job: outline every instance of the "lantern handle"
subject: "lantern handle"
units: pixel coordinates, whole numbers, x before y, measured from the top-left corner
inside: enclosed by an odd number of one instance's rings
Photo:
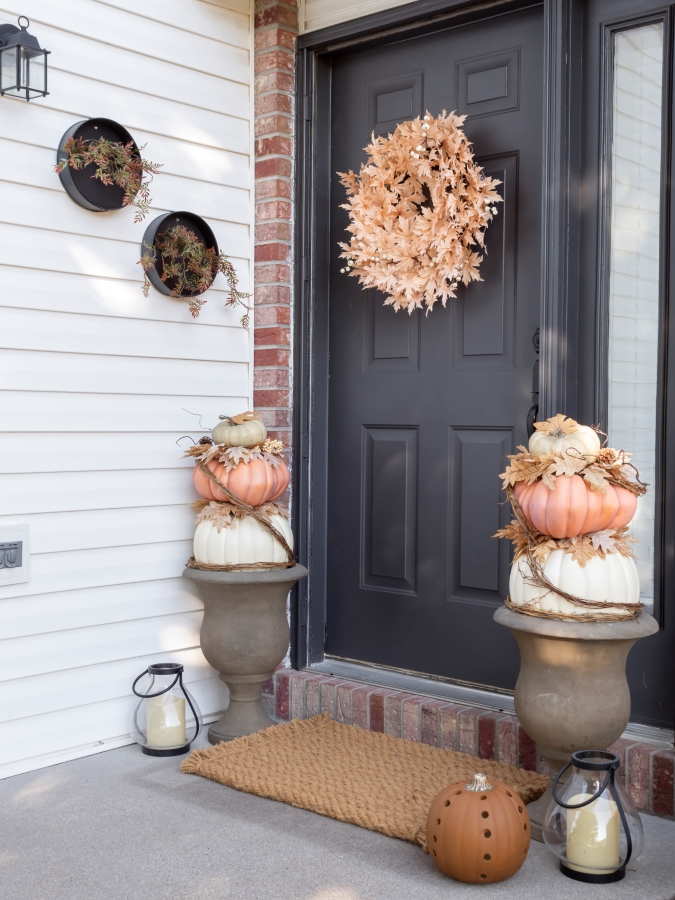
[[[554,781],[552,788],[552,796],[557,805],[565,809],[576,810],[587,806],[599,798],[613,779],[613,768],[608,771],[603,784],[599,791],[586,800],[578,804],[566,804],[557,796],[557,789],[559,781],[565,771],[573,765],[573,761],[571,760],[558,773]]]
[[[147,669],[137,677],[133,683],[132,688],[133,693],[137,696],[144,699],[153,698],[161,695],[171,690],[181,679],[181,688],[182,686],[181,673],[177,674],[173,682],[166,688],[156,693],[145,694],[139,693],[136,689],[136,685],[140,679],[148,673],[148,669]]]
[[[189,692],[185,690],[182,680],[182,671],[177,676],[180,681],[181,688],[191,710],[195,720],[196,730],[194,735],[190,742],[191,744],[196,739],[201,729],[201,725],[199,717],[193,705]]]
[[[26,29],[30,26],[30,22],[28,18],[27,17],[22,15],[18,17],[18,22],[19,26]],[[23,18],[26,22],[25,26],[22,26],[21,21]]]
[[[623,867],[627,866],[632,854],[632,839],[626,818],[622,803],[621,803],[616,790],[614,774],[615,769],[611,769],[610,792],[618,808],[622,826],[626,837],[627,852]]]

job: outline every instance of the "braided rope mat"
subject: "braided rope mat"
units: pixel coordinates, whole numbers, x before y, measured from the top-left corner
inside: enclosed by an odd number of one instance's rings
[[[324,714],[305,720],[296,720],[266,729],[256,734],[195,751],[181,764],[182,772],[200,775],[228,786],[415,843],[426,849],[426,818],[432,800],[441,789],[455,782],[470,782],[477,771],[505,782],[528,803],[542,795],[549,781],[546,776],[450,750],[443,750],[388,735],[337,723]]]

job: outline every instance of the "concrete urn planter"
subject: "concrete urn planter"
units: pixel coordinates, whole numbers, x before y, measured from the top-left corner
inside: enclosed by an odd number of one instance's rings
[[[572,753],[581,750],[604,750],[621,736],[629,722],[631,701],[625,670],[628,653],[637,640],[658,632],[658,623],[644,611],[636,620],[607,623],[574,622],[528,616],[502,607],[495,612],[494,620],[511,631],[520,646],[521,666],[515,690],[515,711],[521,725],[536,743],[537,751],[547,760],[552,777],[569,761]],[[541,824],[551,798],[551,786],[541,798],[528,806],[534,839],[542,841]]]
[[[261,690],[287,652],[290,634],[286,610],[286,598],[293,585],[309,571],[298,563],[293,568],[222,572],[186,568],[182,575],[195,583],[204,602],[204,616],[201,628],[201,647],[207,661],[219,672],[219,676],[228,686],[230,693],[229,706],[221,718],[210,727],[208,735],[212,744],[253,733],[275,724],[262,707]]]

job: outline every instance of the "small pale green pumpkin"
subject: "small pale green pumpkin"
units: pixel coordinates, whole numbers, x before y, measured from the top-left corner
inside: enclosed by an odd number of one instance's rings
[[[253,411],[249,411],[232,417],[220,416],[221,421],[212,429],[212,437],[215,444],[231,447],[252,447],[263,444],[267,436],[266,427]]]

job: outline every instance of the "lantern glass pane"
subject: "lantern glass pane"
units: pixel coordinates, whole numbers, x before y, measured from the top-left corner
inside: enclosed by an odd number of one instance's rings
[[[17,87],[17,49],[13,47],[3,50],[0,54],[1,65],[0,72],[0,89],[3,91],[8,91]]]
[[[27,89],[30,94],[38,93],[42,94],[45,90],[45,54],[41,51],[35,51],[28,48],[22,48],[21,65],[21,84],[22,88]]]
[[[639,499],[636,514],[630,526],[631,535],[639,541],[635,546],[635,559],[640,579],[641,599],[649,611],[653,608],[654,588],[654,515],[659,324],[662,110],[664,25],[659,22],[618,32],[614,35],[613,108],[613,127],[611,161],[611,202],[608,379],[608,426],[609,446],[634,452],[633,460],[642,479],[652,486],[647,495]]]

